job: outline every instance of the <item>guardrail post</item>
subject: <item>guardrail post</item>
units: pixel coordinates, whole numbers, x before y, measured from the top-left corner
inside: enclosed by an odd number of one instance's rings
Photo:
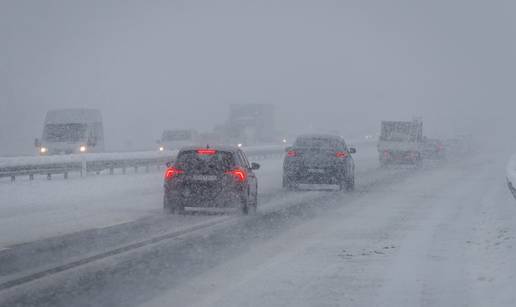
[[[15,182],[15,177],[13,174],[11,177],[11,182]]]
[[[145,169],[146,173],[148,173],[150,169],[149,165],[147,164]]]
[[[64,179],[68,179],[68,172],[65,172],[64,175]]]
[[[87,168],[86,157],[84,156],[82,157],[81,166],[81,177],[83,176],[87,176]]]
[[[122,169],[122,173],[125,174],[126,174],[126,169],[125,165]]]
[[[134,170],[136,174],[138,171],[138,166],[134,166]]]
[[[112,175],[114,174],[114,169],[112,166],[109,170],[109,174]]]
[[[47,176],[47,180],[51,180],[51,173],[48,173]]]
[[[30,181],[34,180],[34,174],[29,174],[29,180],[32,180]]]

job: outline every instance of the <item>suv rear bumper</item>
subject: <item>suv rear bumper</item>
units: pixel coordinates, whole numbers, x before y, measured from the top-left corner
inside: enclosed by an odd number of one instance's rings
[[[334,168],[308,169],[299,169],[285,168],[284,171],[284,175],[288,181],[297,183],[306,184],[340,184],[343,180],[347,179],[346,173],[345,171]]]
[[[220,192],[214,197],[208,197],[201,194],[203,193],[188,192],[182,189],[176,190],[165,186],[165,198],[169,204],[176,204],[183,207],[213,208],[221,208],[236,207],[240,206],[247,195],[242,191],[238,191],[235,189],[225,189]]]

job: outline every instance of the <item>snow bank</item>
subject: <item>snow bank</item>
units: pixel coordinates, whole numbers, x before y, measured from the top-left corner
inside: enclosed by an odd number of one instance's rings
[[[121,160],[144,159],[153,159],[168,156],[172,158],[177,154],[177,151],[166,151],[162,152],[154,151],[148,151],[144,152],[109,153],[96,153],[76,154],[66,155],[44,156],[11,157],[4,158],[0,158],[0,168],[5,167],[9,167],[25,165],[36,165],[80,162],[84,160],[89,161],[110,161]]]
[[[507,169],[507,178],[512,184],[512,185],[516,187],[516,154],[512,156],[508,164]]]
[[[88,162],[93,161],[112,161],[146,159],[157,159],[169,157],[172,159],[177,155],[177,150],[165,151],[161,152],[157,151],[132,152],[110,153],[90,153],[65,155],[43,156],[10,157],[0,158],[0,168],[22,166],[31,166],[64,163],[79,163],[85,160]],[[283,152],[285,145],[266,145],[264,146],[253,146],[241,148],[250,156],[264,154],[270,152]]]

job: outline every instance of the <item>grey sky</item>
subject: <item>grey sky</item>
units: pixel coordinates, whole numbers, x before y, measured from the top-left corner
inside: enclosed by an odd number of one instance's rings
[[[414,115],[424,116],[427,132],[435,134],[458,133],[489,123],[502,132],[513,128],[516,109],[514,84],[516,67],[515,54],[516,23],[512,16],[516,6],[512,1],[382,1],[319,1],[289,0],[243,1],[232,0],[162,1],[44,1],[0,0],[0,150],[0,154],[32,153],[32,138],[40,136],[44,115],[48,109],[66,107],[89,107],[102,109],[108,149],[121,149],[126,139],[141,147],[150,146],[164,128],[196,127],[200,130],[208,130],[225,120],[228,103],[262,102],[275,104],[278,109],[278,119],[282,128],[294,131],[310,129],[340,130],[347,136],[378,129],[380,119],[409,119]]]

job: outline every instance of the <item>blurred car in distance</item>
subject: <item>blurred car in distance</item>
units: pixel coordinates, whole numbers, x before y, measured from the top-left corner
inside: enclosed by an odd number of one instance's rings
[[[356,152],[356,148],[348,148],[343,138],[335,135],[324,135],[303,135],[298,137],[295,141],[292,147],[288,147],[284,158],[283,169],[283,187],[287,189],[292,189],[296,188],[298,184],[327,184],[338,185],[340,190],[353,190],[355,183],[355,166],[354,161],[351,155]]]

